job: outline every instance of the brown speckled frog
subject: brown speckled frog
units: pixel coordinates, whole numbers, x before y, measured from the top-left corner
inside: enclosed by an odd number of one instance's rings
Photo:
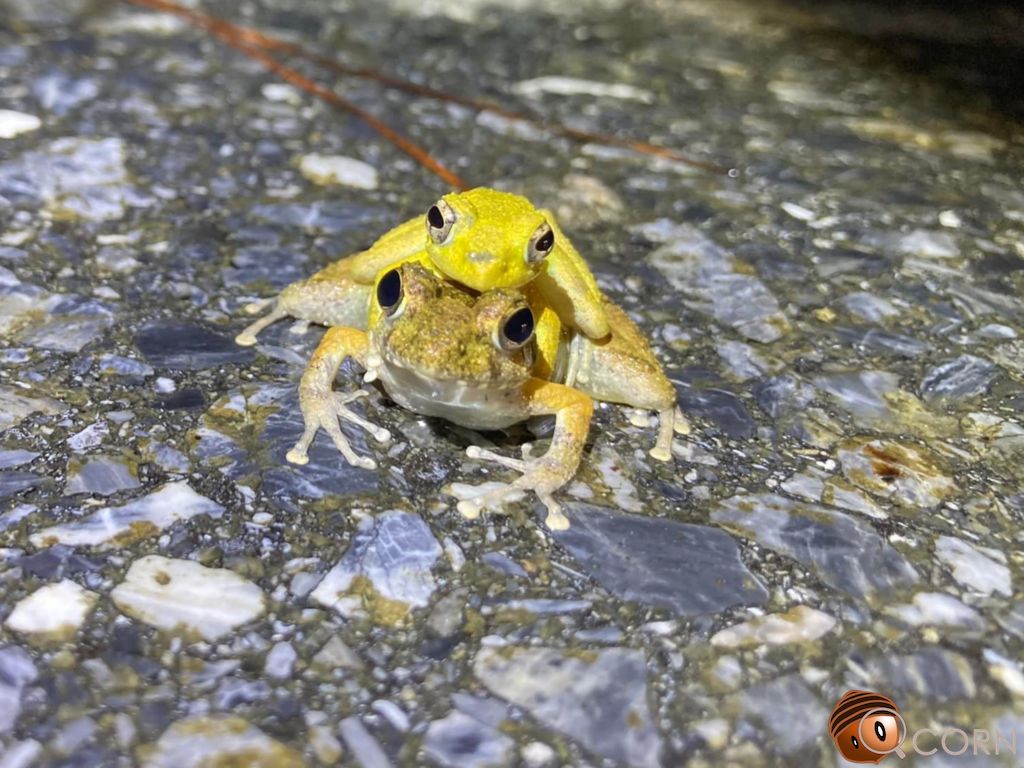
[[[382,272],[372,288],[344,275],[337,275],[352,303],[368,308],[368,332],[350,326],[332,327],[325,334],[302,377],[299,393],[306,431],[286,457],[293,463],[306,464],[308,447],[321,427],[351,464],[372,468],[376,463],[353,452],[339,425],[339,419],[365,427],[377,440],[388,440],[389,433],[350,411],[345,404],[366,392],[341,395],[332,388],[340,362],[351,356],[367,369],[366,381],[379,380],[390,397],[407,409],[476,429],[500,429],[538,415],[556,415],[555,432],[546,454],[533,458],[525,448],[520,460],[472,446],[466,452],[472,458],[493,461],[522,473],[520,477],[501,488],[459,503],[459,511],[470,519],[514,492],[534,490],[548,509],[547,526],[563,530],[569,523],[552,495],[572,479],[578,467],[588,432],[595,398],[659,412],[660,430],[651,456],[669,461],[676,413],[675,392],[638,329],[618,306],[601,296],[602,307],[613,331],[599,342],[562,326],[555,312],[546,308],[535,314],[529,291],[498,289],[478,294],[459,288],[412,262]]]

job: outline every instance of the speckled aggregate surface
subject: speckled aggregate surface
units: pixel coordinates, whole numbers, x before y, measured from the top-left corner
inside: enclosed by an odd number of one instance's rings
[[[646,330],[677,389],[690,431],[675,438],[673,463],[650,462],[647,420],[613,405],[598,408],[582,470],[562,495],[573,527],[552,535],[532,497],[470,522],[453,509],[459,486],[509,478],[465,457],[465,446],[490,438],[503,450],[550,433],[549,423],[483,437],[402,411],[375,389],[362,408],[394,435],[384,446],[352,431],[354,449],[378,459],[377,471],[349,468],[322,434],[304,468],[283,461],[300,431],[295,383],[322,329],[299,334],[280,322],[251,350],[234,345],[244,305],[318,269],[427,207],[446,188],[364,126],[277,81],[254,63],[172,18],[111,3],[1,0],[0,62],[0,766],[384,765],[836,766],[826,724],[831,706],[847,688],[876,688],[898,701],[910,726],[1000,729],[1024,750],[1022,552],[1024,453],[1024,138],[1000,75],[945,61],[937,75],[887,51],[887,17],[875,6],[841,5],[843,30],[824,31],[807,8],[742,3],[508,2],[251,2],[238,20],[343,58],[452,91],[530,108],[571,126],[648,138],[737,170],[727,177],[594,144],[580,145],[492,116],[325,76],[340,92],[411,135],[470,181],[517,191],[554,210],[606,290]],[[904,31],[945,29],[949,39],[923,37],[917,53],[963,41],[984,48],[984,20],[944,28],[911,7]],[[990,767],[1020,763],[1004,755],[930,756],[907,764]],[[360,372],[344,365],[337,387],[356,388]],[[231,18],[236,4],[218,1],[208,9]]]

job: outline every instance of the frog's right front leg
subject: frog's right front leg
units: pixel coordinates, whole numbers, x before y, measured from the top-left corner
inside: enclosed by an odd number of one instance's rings
[[[350,356],[366,367],[369,338],[365,332],[352,327],[332,327],[327,331],[305,370],[299,386],[299,399],[305,425],[304,433],[286,456],[289,462],[302,465],[308,463],[308,449],[319,429],[323,428],[349,464],[367,469],[376,469],[376,463],[372,458],[355,455],[339,425],[339,420],[353,423],[367,430],[377,441],[384,442],[390,438],[389,431],[367,421],[345,406],[348,402],[368,394],[365,390],[344,394],[333,391],[333,385],[340,363]]]

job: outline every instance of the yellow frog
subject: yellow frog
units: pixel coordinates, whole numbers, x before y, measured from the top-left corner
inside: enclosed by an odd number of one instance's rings
[[[486,188],[478,188],[444,196],[428,210],[426,216],[412,219],[384,234],[368,249],[330,265],[308,279],[286,287],[278,297],[249,305],[246,310],[254,314],[274,305],[270,312],[244,329],[235,339],[240,345],[255,345],[257,334],[272,323],[289,315],[307,323],[366,326],[352,321],[365,309],[352,306],[348,300],[346,280],[371,285],[382,270],[406,261],[415,261],[447,278],[476,291],[532,285],[534,309],[549,308],[567,325],[594,339],[604,338],[610,330],[598,287],[585,262],[559,228],[550,212],[537,209],[522,196]]]
[[[341,361],[352,357],[367,370],[366,381],[379,380],[390,397],[407,409],[476,429],[499,429],[538,415],[556,415],[555,431],[546,454],[533,459],[525,448],[521,461],[472,446],[466,450],[470,458],[490,460],[523,473],[505,487],[459,503],[459,512],[471,518],[515,491],[534,490],[548,510],[547,526],[563,530],[569,523],[552,494],[571,480],[577,470],[588,432],[595,399],[658,411],[661,426],[651,456],[669,461],[676,413],[674,391],[639,330],[619,307],[599,293],[600,305],[613,330],[598,342],[562,325],[555,313],[545,306],[538,314],[531,306],[529,291],[497,289],[477,295],[451,284],[414,262],[383,271],[372,288],[358,281],[346,267],[336,270],[333,283],[347,295],[346,302],[368,319],[368,333],[350,325],[329,328],[310,361],[298,388],[306,430],[286,457],[293,463],[306,464],[308,447],[321,427],[351,464],[372,468],[376,463],[352,452],[338,419],[365,427],[378,441],[390,438],[388,432],[353,413],[346,404],[366,391],[344,394],[332,390]]]

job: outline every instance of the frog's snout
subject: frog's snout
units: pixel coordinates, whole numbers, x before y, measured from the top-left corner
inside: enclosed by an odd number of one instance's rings
[[[494,261],[495,257],[492,253],[484,251],[483,252],[473,251],[468,254],[467,259],[471,262],[479,264],[485,264]]]

